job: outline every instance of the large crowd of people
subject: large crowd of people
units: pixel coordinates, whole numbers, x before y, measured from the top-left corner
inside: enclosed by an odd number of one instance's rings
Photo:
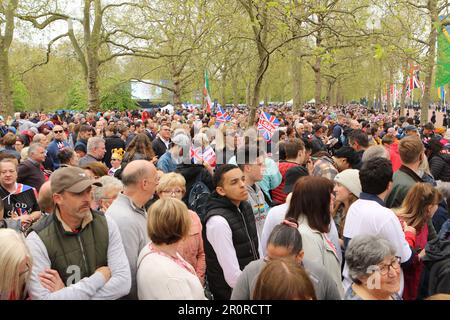
[[[278,119],[280,124],[268,132],[258,126],[258,119],[248,127],[249,109],[233,107],[226,108],[230,121],[201,109],[162,112],[158,109],[102,112],[22,113],[0,116],[0,299],[14,300],[81,299],[264,300],[294,299],[301,300],[393,300],[450,299],[450,130],[446,112],[440,125],[434,113],[431,122],[421,124],[419,111],[379,113],[360,105],[326,106],[306,106],[299,113],[286,106],[260,108]]]

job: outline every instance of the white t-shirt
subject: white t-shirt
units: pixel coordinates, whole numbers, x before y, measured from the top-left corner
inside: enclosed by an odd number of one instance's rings
[[[400,257],[402,264],[410,259],[412,252],[407,242],[399,220],[393,211],[381,205],[375,201],[359,199],[351,205],[348,211],[343,232],[343,237],[351,239],[359,235],[366,235],[379,236],[389,241],[394,247],[396,251],[396,255]],[[345,264],[343,273],[344,279],[344,288],[346,293],[352,282],[349,277],[347,264]],[[403,292],[403,274],[401,271],[401,292]]]

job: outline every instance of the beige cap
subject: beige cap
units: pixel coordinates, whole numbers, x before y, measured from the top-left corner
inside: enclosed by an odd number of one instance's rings
[[[60,193],[64,191],[75,193],[79,193],[85,190],[90,186],[95,185],[101,187],[102,184],[92,179],[79,167],[67,166],[57,170],[52,174],[50,178],[50,182],[51,188],[53,193]]]

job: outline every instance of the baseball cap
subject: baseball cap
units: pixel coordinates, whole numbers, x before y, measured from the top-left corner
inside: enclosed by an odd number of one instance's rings
[[[54,172],[50,177],[50,182],[51,188],[53,193],[60,193],[64,191],[75,193],[79,193],[85,190],[89,187],[93,185],[101,187],[102,184],[92,179],[79,167],[68,166],[59,169]]]
[[[172,142],[174,145],[178,145],[182,147],[189,146],[191,142],[188,136],[184,134],[177,134],[173,139],[172,137]]]
[[[407,131],[417,131],[417,128],[413,125],[409,125],[405,127],[404,129],[405,133]]]
[[[303,167],[299,165],[288,169],[285,175],[285,185],[283,191],[286,195],[287,194],[293,191],[295,185],[298,179],[305,176],[308,176],[308,171]]]

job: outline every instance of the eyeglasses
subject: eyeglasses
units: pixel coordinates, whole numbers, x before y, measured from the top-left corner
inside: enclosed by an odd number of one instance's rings
[[[394,270],[398,270],[400,268],[401,258],[397,256],[396,255],[395,260],[394,260],[389,264],[382,264],[378,265],[379,269],[381,275],[387,275],[389,271],[389,270],[391,266]]]
[[[175,195],[175,196],[183,194],[183,190],[166,190],[162,191],[163,194],[170,195]]]
[[[59,134],[57,133],[62,133],[65,131],[61,130],[57,130],[53,131],[54,133]]]
[[[111,161],[120,161],[120,159],[111,159]]]

